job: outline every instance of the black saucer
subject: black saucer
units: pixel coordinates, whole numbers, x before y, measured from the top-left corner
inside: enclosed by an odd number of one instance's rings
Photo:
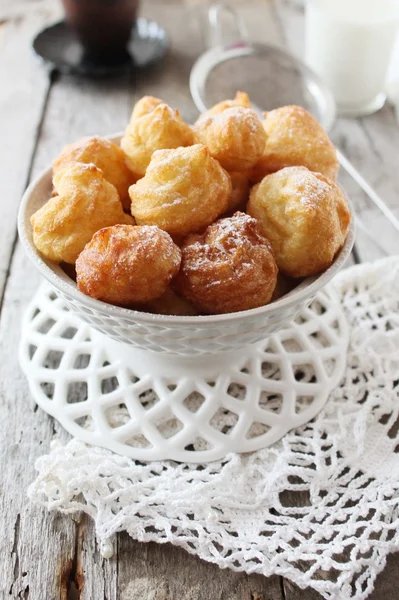
[[[82,47],[64,21],[56,23],[42,30],[33,41],[33,48],[38,56],[61,72],[70,74],[94,77],[106,77],[118,75],[137,69],[143,69],[161,60],[166,54],[168,46],[168,41],[166,31],[154,21],[144,18],[138,18],[132,31],[125,60],[117,64],[102,64],[92,61],[86,57]]]

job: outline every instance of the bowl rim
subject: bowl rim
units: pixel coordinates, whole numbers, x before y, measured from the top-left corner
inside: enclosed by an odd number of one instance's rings
[[[50,282],[53,287],[70,296],[76,301],[95,312],[106,313],[115,318],[121,318],[149,324],[180,325],[202,325],[232,322],[238,320],[244,320],[259,316],[267,316],[286,308],[297,304],[314,294],[331,280],[348,259],[354,244],[355,234],[354,211],[348,198],[351,221],[346,239],[330,267],[321,273],[305,278],[292,290],[277,300],[263,306],[238,312],[210,315],[183,316],[154,314],[109,304],[86,295],[79,291],[75,282],[64,273],[59,265],[44,258],[29,239],[27,233],[27,227],[31,228],[30,222],[26,216],[26,211],[33,192],[44,180],[51,178],[52,174],[52,165],[42,170],[28,186],[20,202],[17,224],[19,237],[25,252],[42,276]],[[103,137],[116,141],[120,137],[120,133]],[[61,270],[65,277],[56,273],[55,269]]]

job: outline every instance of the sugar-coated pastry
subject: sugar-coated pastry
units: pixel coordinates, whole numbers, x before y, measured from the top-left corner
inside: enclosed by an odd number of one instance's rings
[[[207,146],[212,156],[229,172],[237,171],[244,172],[254,166],[263,154],[266,138],[260,119],[252,109],[238,106],[232,106],[217,114],[204,114],[196,122],[194,128],[199,142]]]
[[[338,184],[319,173],[310,172],[306,167],[288,167],[268,176],[252,188],[248,205],[248,213],[257,219],[264,234],[271,242],[278,267],[285,274],[292,277],[303,277],[315,274],[329,268],[336,254],[345,242],[350,222],[350,213],[345,196]]]
[[[232,185],[232,192],[229,198],[228,205],[228,212],[237,210],[242,209],[244,210],[246,204],[249,198],[249,192],[250,188],[248,178],[246,173],[238,172],[229,173],[231,179]]]
[[[275,262],[270,244],[263,234],[256,220],[241,212],[237,212],[232,217],[220,219],[208,227],[202,235],[195,234],[188,236],[182,247],[182,261],[180,270],[174,282],[177,290],[202,312],[212,314],[236,312],[261,306],[270,302],[276,283],[278,269]]]
[[[65,146],[58,157],[53,162],[53,173],[56,174],[67,165],[73,162],[92,163],[102,170],[106,180],[113,184],[117,190],[124,208],[129,209],[130,203],[128,193],[128,188],[138,179],[127,166],[126,157],[122,149],[114,143],[107,139],[99,136],[94,136],[81,139],[75,143]]]
[[[182,120],[178,111],[171,108],[166,104],[159,104],[152,111],[137,118],[133,118],[129,124],[121,141],[121,146],[128,158],[128,164],[131,170],[139,177],[144,176],[147,167],[155,150],[163,149],[170,149],[189,146],[196,142],[196,138],[192,128]]]
[[[57,195],[53,197],[36,212],[31,217],[34,244],[45,257],[56,262],[74,263],[79,254],[95,232],[103,227],[116,224],[134,224],[132,217],[124,213],[116,188],[104,178],[103,172],[93,164],[77,163],[69,163],[61,170],[56,173],[53,180]]]
[[[179,295],[169,286],[163,295],[147,304],[146,309],[150,312],[157,314],[180,316],[197,316],[199,313],[187,299]]]
[[[236,107],[251,108],[251,105],[249,97],[247,93],[241,91],[237,91],[235,98],[232,100],[224,100],[218,103],[202,114],[200,118],[205,116],[209,116],[216,115],[221,113],[228,108]]]
[[[175,237],[181,237],[193,232],[199,231],[211,223],[226,210],[231,190],[230,176],[224,171],[218,162],[211,157],[208,148],[198,144],[193,146],[155,152],[144,177],[129,189],[131,201],[131,211],[138,225],[156,225]]]
[[[262,124],[266,135],[266,145],[262,156],[252,170],[250,174],[250,179],[255,182],[259,182],[265,175],[275,172],[287,166],[304,166],[313,171],[318,172],[333,180],[337,178],[339,167],[336,151],[327,134],[315,118],[307,111],[301,107],[293,105],[280,107],[264,114],[265,118]]]
[[[90,296],[115,305],[127,306],[148,302],[163,295],[170,282],[179,270],[181,258],[181,252],[167,233],[156,227],[146,226],[116,225],[97,231],[80,254],[76,262],[77,286],[80,291]]]
[[[154,110],[159,105],[165,103],[161,99],[151,96],[144,96],[137,101],[133,108],[132,115],[131,113],[130,123],[136,119],[148,114]]]

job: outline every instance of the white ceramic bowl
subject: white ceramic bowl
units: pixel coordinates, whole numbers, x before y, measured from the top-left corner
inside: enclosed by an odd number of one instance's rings
[[[354,241],[354,218],[346,241],[331,267],[319,275],[304,279],[296,288],[278,300],[265,306],[241,312],[222,315],[200,316],[168,316],[151,314],[114,306],[92,298],[85,295],[78,290],[75,282],[67,276],[61,267],[43,258],[34,245],[30,220],[31,215],[50,198],[52,187],[52,170],[50,166],[36,178],[27,189],[21,201],[18,218],[18,227],[20,239],[27,254],[41,274],[50,282],[57,294],[75,314],[101,332],[119,341],[140,349],[161,353],[189,356],[216,354],[236,350],[266,338],[271,334],[285,326],[299,315],[302,309],[310,304],[316,293],[332,279],[344,264],[350,254]],[[119,136],[112,136],[113,141],[119,141]]]

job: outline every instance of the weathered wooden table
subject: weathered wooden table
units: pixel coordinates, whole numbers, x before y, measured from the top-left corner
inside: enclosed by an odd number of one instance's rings
[[[23,253],[16,236],[16,217],[19,201],[27,184],[65,144],[83,135],[112,133],[125,127],[134,100],[146,93],[160,96],[172,105],[180,108],[185,119],[193,120],[197,113],[189,94],[188,77],[193,61],[204,48],[201,20],[204,5],[180,0],[144,0],[142,14],[156,19],[167,29],[173,46],[164,64],[147,74],[110,81],[87,81],[51,74],[33,56],[30,47],[31,38],[38,29],[60,16],[60,6],[53,0],[2,0],[0,7],[0,292],[1,321],[0,326],[1,375],[0,380],[1,426],[0,557],[0,598],[43,600],[79,598],[83,600],[218,600],[295,600],[320,598],[314,591],[302,591],[283,578],[240,574],[221,570],[169,545],[141,544],[122,534],[118,538],[115,558],[103,561],[96,544],[92,524],[86,519],[79,521],[47,513],[27,502],[26,489],[35,476],[34,460],[49,449],[49,442],[55,434],[64,441],[68,437],[53,420],[38,410],[29,396],[27,385],[18,365],[18,346],[21,315],[40,280]],[[398,209],[399,187],[399,128],[391,108],[387,106],[375,115],[358,120],[340,119],[333,132],[334,140],[394,210]],[[288,47],[301,53],[303,18],[300,3],[290,0],[236,0],[236,5],[254,39]],[[371,238],[360,232],[353,260],[370,260],[383,254],[371,240],[384,238],[384,221],[354,183],[343,177],[343,182],[370,232]],[[385,570],[378,578],[372,600],[398,598],[399,570],[398,555],[391,555]]]

